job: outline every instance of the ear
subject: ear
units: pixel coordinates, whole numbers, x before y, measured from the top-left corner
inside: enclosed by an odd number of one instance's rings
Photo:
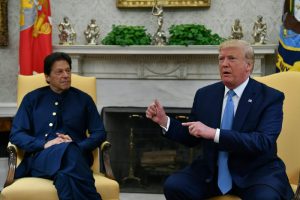
[[[250,62],[246,62],[246,68],[248,72],[252,73],[254,67]]]
[[[45,76],[46,82],[49,83],[49,79],[50,79],[49,75],[44,74]]]

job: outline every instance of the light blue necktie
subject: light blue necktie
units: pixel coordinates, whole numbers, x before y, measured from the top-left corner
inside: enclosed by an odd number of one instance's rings
[[[218,162],[218,184],[219,188],[223,194],[226,194],[232,187],[232,180],[231,175],[228,168],[228,152],[223,151],[219,151]],[[226,95],[228,95],[226,105],[224,111],[221,125],[221,129],[224,129],[231,130],[234,117],[234,104],[232,98],[235,94],[233,90],[229,90]]]

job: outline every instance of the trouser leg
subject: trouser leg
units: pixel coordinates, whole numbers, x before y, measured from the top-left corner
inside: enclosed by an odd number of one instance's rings
[[[72,192],[70,189],[71,187],[69,183],[69,178],[66,176],[62,174],[58,174],[55,179],[54,184],[57,190],[58,196],[60,200],[72,200],[73,197]]]
[[[221,193],[217,187],[216,181],[213,180],[209,182],[205,182],[202,177],[199,177],[197,172],[188,167],[183,170],[175,173],[168,177],[169,178],[165,181],[164,188],[164,193],[167,200],[197,200],[206,199],[213,196],[218,195]]]
[[[255,185],[248,188],[242,189],[239,190],[240,194],[239,196],[244,200],[281,200],[283,199],[277,191],[271,187],[267,185],[259,184],[261,185]]]
[[[70,194],[72,194],[72,200],[100,200],[101,198],[97,192],[95,186],[94,179],[91,171],[88,165],[83,157],[81,152],[78,146],[72,143],[69,144],[67,148],[63,157],[61,167],[56,174],[54,181],[55,186],[57,189],[59,197],[63,199],[64,198],[68,199]]]

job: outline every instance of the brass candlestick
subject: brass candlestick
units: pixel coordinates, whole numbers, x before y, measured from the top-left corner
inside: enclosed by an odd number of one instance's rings
[[[135,176],[134,173],[134,169],[133,164],[134,166],[134,160],[133,162],[134,158],[134,145],[133,138],[134,140],[133,128],[130,128],[129,145],[129,169],[128,176],[123,178],[122,181],[125,182],[131,180],[137,181],[140,185],[140,181],[141,179]]]

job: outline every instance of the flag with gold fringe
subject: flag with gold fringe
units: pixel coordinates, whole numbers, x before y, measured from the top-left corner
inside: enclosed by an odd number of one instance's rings
[[[278,57],[276,65],[279,72],[286,71],[300,71],[300,0],[286,0],[284,6],[283,20],[283,24],[280,30],[279,36]]]
[[[43,62],[44,58],[52,52],[52,28],[51,21],[50,0],[20,0],[20,30],[19,53],[19,60],[20,74],[25,75],[30,75],[36,73],[43,73]]]

